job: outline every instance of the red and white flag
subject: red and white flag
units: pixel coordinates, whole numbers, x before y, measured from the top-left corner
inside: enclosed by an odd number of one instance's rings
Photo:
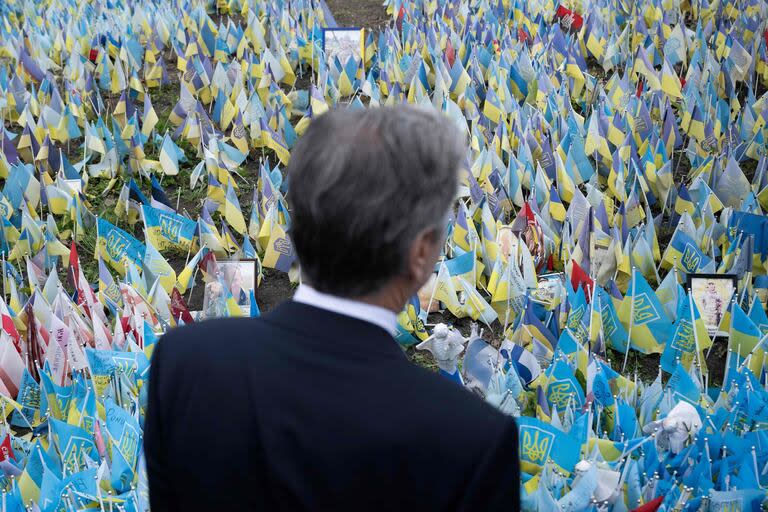
[[[583,17],[579,14],[559,4],[555,14],[555,18],[566,32],[572,33],[576,33],[582,28],[584,21]]]

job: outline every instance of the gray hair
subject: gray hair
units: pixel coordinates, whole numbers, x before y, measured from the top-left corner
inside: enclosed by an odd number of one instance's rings
[[[345,297],[357,297],[377,292],[390,280],[405,271],[408,250],[417,235],[427,229],[435,229],[435,235],[441,237],[458,185],[458,173],[467,148],[463,137],[450,121],[435,111],[412,106],[358,110],[334,110],[314,120],[293,150],[288,170],[290,181],[288,199],[292,209],[291,236],[305,280],[319,291]]]

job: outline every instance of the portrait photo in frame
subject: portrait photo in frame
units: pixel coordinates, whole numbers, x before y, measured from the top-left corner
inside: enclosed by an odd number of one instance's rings
[[[565,277],[565,273],[547,273],[539,276],[538,283],[538,287],[532,292],[532,299],[547,306],[554,304],[564,295]]]
[[[326,61],[330,66],[333,62],[337,56],[340,62],[343,67],[351,56],[358,60],[362,60],[364,55],[364,29],[359,27],[336,27],[334,28],[323,28],[323,34],[322,47],[326,57]]]
[[[217,261],[219,275],[219,279],[206,283],[204,291],[202,315],[206,318],[213,318],[227,316],[227,299],[230,293],[245,316],[250,315],[251,303],[251,290],[255,299],[258,280],[258,261],[254,259],[242,259],[235,261]]]
[[[708,331],[711,336],[728,336],[729,332],[719,330],[720,323],[737,288],[737,279],[735,275],[729,274],[687,274],[686,288],[690,290],[694,302]]]

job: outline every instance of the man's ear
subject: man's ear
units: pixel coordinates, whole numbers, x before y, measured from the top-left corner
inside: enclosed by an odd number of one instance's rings
[[[435,263],[439,257],[440,251],[440,243],[435,229],[430,228],[424,230],[417,235],[409,248],[407,268],[408,277],[417,285],[417,289],[421,287],[429,278],[433,271]]]

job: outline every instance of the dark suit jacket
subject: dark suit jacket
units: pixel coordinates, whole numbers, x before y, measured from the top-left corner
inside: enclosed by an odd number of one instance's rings
[[[151,370],[145,442],[152,512],[168,511],[263,510],[365,511],[518,510],[520,485],[517,430],[514,421],[447,379],[411,364],[389,334],[373,324],[290,301],[260,319],[221,319],[175,329],[164,336],[154,351]]]

